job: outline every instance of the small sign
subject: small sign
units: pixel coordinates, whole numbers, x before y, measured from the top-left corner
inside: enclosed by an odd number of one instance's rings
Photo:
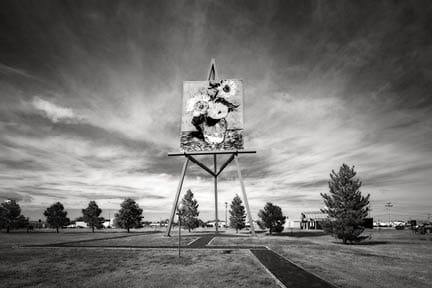
[[[224,80],[194,81],[185,81],[183,85],[182,114],[182,119],[180,141],[180,149],[185,152],[196,151],[205,151],[238,150],[243,149],[243,86],[241,80],[231,79]]]

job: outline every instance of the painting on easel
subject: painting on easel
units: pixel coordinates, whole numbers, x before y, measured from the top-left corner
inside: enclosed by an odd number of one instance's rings
[[[241,80],[231,80],[185,81],[183,87],[183,104],[180,147],[183,152],[199,151],[238,150],[243,148],[243,139],[242,134],[243,128],[243,88]]]

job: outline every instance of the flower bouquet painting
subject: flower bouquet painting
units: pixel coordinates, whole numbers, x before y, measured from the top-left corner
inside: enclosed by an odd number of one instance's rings
[[[185,81],[183,87],[183,107],[181,131],[181,142],[180,147],[182,151],[203,151],[234,150],[243,149],[243,139],[242,135],[243,127],[243,88],[241,80],[211,80],[207,81]]]

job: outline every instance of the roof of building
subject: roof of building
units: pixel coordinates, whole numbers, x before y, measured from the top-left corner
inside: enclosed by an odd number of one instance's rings
[[[302,218],[313,219],[324,219],[328,218],[328,215],[325,213],[320,212],[322,211],[309,211],[305,212],[302,212]]]

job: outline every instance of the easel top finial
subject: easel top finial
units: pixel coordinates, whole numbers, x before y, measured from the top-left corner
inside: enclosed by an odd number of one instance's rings
[[[217,75],[215,60],[216,59],[212,58],[210,64],[209,72],[208,76],[208,80],[212,80],[214,81],[218,78]]]

